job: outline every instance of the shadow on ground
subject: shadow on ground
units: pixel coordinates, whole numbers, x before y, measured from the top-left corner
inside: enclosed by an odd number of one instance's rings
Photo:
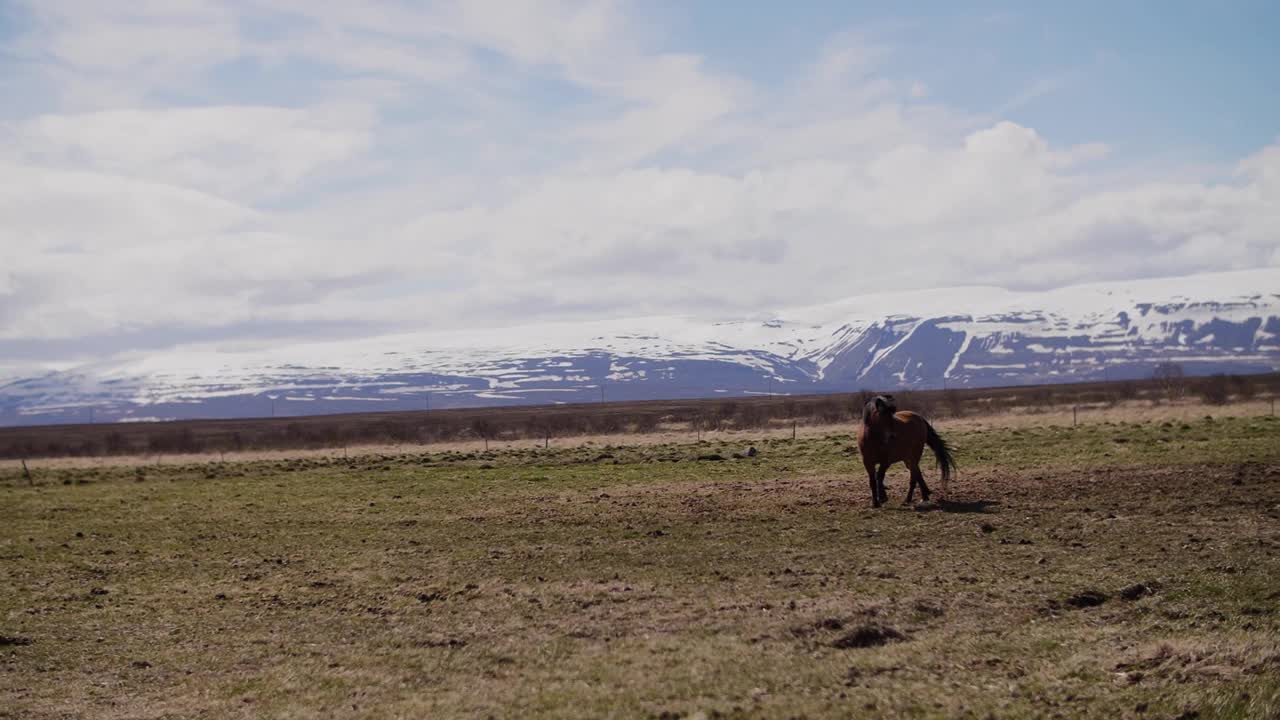
[[[936,503],[922,503],[914,507],[917,512],[931,512],[938,511],[950,513],[989,513],[993,512],[992,508],[998,507],[1000,502],[985,500],[961,501],[954,501],[944,500]]]

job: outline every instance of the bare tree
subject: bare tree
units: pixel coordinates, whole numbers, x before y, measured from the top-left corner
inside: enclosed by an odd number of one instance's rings
[[[1181,364],[1170,361],[1158,363],[1153,371],[1152,376],[1166,396],[1171,401],[1179,399],[1186,394],[1186,378]]]
[[[486,418],[475,418],[471,425],[471,431],[476,435],[483,439],[485,450],[488,451],[489,440],[494,434],[494,427]]]

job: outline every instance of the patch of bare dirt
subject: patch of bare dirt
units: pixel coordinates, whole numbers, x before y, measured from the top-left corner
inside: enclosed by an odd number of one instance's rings
[[[844,634],[832,641],[831,646],[840,649],[869,648],[906,640],[907,636],[897,629],[890,626],[875,624],[864,624]]]

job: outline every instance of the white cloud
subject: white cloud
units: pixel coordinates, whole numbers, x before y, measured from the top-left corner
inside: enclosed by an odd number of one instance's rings
[[[280,108],[226,106],[153,110],[127,109],[68,115],[42,115],[24,124],[15,142],[33,164],[84,168],[253,200],[273,197],[292,189],[293,185],[322,167],[341,162],[369,148],[373,114],[361,107]]]
[[[35,24],[18,46],[35,76],[53,83],[56,99],[0,129],[0,341],[210,330],[234,339],[238,328],[267,323],[301,333],[346,329],[509,324],[529,319],[664,313],[743,314],[854,295],[871,283],[912,288],[968,282],[1040,287],[1091,280],[1280,264],[1280,144],[1245,157],[1228,180],[1170,181],[1136,172],[1115,183],[1114,151],[1102,142],[1065,146],[1028,127],[941,104],[922,82],[894,76],[892,48],[844,33],[818,44],[810,63],[793,78],[772,84],[730,74],[704,56],[665,50],[658,30],[619,3],[377,3],[366,6],[259,0],[239,5],[200,2],[111,5],[71,2],[29,5]],[[288,98],[253,97],[258,72]]]
[[[12,50],[29,62],[39,62],[35,72],[56,88],[67,107],[80,108],[136,102],[157,88],[173,88],[196,82],[199,71],[214,64],[235,59],[242,49],[236,14],[225,4],[200,0],[148,0],[126,4],[100,3],[89,0],[34,0],[20,3],[32,22],[33,31],[19,40]]]

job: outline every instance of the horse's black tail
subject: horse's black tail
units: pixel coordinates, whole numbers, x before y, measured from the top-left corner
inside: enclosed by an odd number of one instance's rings
[[[930,424],[927,428],[926,442],[933,452],[935,456],[940,470],[944,495],[947,484],[955,467],[955,462],[951,449]]]

